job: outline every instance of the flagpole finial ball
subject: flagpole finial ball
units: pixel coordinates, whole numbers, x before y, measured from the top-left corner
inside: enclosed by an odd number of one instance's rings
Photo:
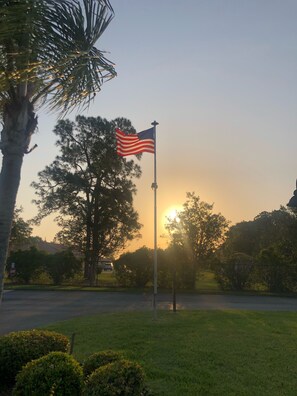
[[[154,126],[156,126],[160,124],[156,121],[154,121],[150,124]]]

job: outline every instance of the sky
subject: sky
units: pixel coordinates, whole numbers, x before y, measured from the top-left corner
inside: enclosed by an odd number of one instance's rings
[[[290,0],[111,0],[115,13],[115,17],[96,46],[108,52],[107,57],[114,62],[118,76],[105,84],[88,111],[82,112],[86,116],[101,116],[110,120],[120,116],[130,119],[137,132],[149,128],[154,120],[160,123],[157,128],[158,228],[158,245],[164,247],[166,243],[164,224],[166,214],[173,208],[179,209],[186,199],[186,192],[195,192],[204,201],[214,204],[214,212],[222,214],[232,223],[251,220],[262,211],[270,211],[286,205],[294,190],[297,176],[297,1]],[[37,179],[37,173],[53,161],[57,153],[53,131],[58,115],[48,115],[42,109],[39,113],[39,128],[31,143],[39,147],[25,158],[17,203],[24,208],[23,217],[28,220],[38,212],[33,203],[34,191],[30,184]],[[153,180],[153,155],[145,153],[140,163],[143,173],[141,179],[136,181],[138,191],[134,205],[140,216],[142,238],[131,243],[127,249],[133,250],[144,245],[153,248],[153,191],[151,187]],[[58,229],[53,220],[54,216],[50,216],[34,229],[34,233],[51,242]],[[73,119],[76,114],[72,113],[69,118]]]

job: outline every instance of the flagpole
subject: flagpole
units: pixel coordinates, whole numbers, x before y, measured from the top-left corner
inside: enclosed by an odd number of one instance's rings
[[[157,315],[157,190],[158,186],[157,183],[157,171],[156,150],[156,127],[159,123],[155,121],[150,124],[154,127],[155,150],[154,153],[154,182],[152,186],[154,190],[154,280],[153,285],[154,289],[153,294],[153,303],[154,319],[156,319]]]

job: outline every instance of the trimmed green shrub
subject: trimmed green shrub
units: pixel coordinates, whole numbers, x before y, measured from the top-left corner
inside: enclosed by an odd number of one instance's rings
[[[236,252],[222,261],[213,262],[212,266],[214,270],[215,278],[219,284],[222,290],[231,290],[240,291],[251,287],[253,271],[254,271],[255,261],[252,257],[240,252]]]
[[[14,263],[16,272],[14,278],[23,283],[28,284],[35,278],[40,275],[43,269],[43,264],[46,259],[47,254],[43,252],[32,246],[27,250],[19,250],[10,254],[7,261],[7,269],[9,273],[12,263]]]
[[[93,354],[86,359],[83,364],[83,368],[84,376],[86,377],[88,376],[94,371],[100,367],[113,362],[123,359],[123,357],[119,352],[106,350],[108,351],[101,351]]]
[[[60,351],[65,352],[69,350],[69,341],[67,337],[61,334],[55,332],[40,330],[32,330],[30,331],[25,331],[13,332],[0,337],[0,376],[2,384],[8,386],[14,384],[15,378],[16,375],[27,362],[45,355],[53,351]]]
[[[86,382],[83,394],[85,396],[114,396],[118,395],[123,396],[138,396],[147,394],[145,383],[145,376],[142,367],[137,363],[126,360],[120,360],[115,362],[105,365],[95,370],[88,378]]]
[[[69,354],[61,352],[52,352],[47,355],[32,361],[26,364],[16,378],[16,384],[13,390],[12,396],[50,396],[80,396],[81,394],[83,383],[83,373],[82,368],[78,362]]]
[[[153,251],[146,247],[142,247],[133,252],[128,252],[121,255],[114,263],[115,276],[120,285],[124,286],[133,287],[145,287],[148,282],[152,279],[153,269],[152,262],[153,264]]]
[[[270,292],[278,293],[285,292],[294,291],[296,284],[296,264],[292,265],[283,253],[280,246],[275,245],[262,250],[258,256],[256,271],[256,275],[257,279],[260,283],[264,284]]]
[[[173,281],[175,278],[175,285],[176,289],[183,290],[192,290],[195,286],[195,278],[193,274],[193,268],[194,264],[188,252],[183,247],[176,245],[171,245],[164,250],[158,249],[158,285],[160,288],[171,289],[173,285]]]
[[[81,271],[81,260],[77,259],[73,253],[70,249],[64,251],[58,252],[54,254],[48,255],[45,261],[45,269],[46,273],[50,276],[53,281],[54,285],[59,285]]]

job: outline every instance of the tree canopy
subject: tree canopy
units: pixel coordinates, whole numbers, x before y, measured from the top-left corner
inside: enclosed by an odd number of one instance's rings
[[[116,154],[115,127],[120,127],[127,131],[136,133],[129,120],[121,118],[110,121],[100,118],[78,116],[75,123],[68,120],[59,121],[54,131],[58,138],[56,144],[60,153],[52,163],[39,173],[39,181],[32,184],[38,197],[35,201],[39,210],[38,221],[50,213],[56,212],[61,231],[57,235],[57,239],[65,245],[69,245],[84,253],[85,265],[92,269],[91,273],[94,281],[94,270],[100,257],[108,257],[114,254],[125,246],[126,242],[137,236],[140,228],[137,212],[133,208],[133,197],[137,191],[133,179],[140,177],[141,173],[140,167],[131,160],[124,159]]]
[[[283,207],[279,209],[268,212],[262,212],[251,221],[246,221],[240,222],[232,226],[228,232],[226,240],[222,247],[222,251],[225,256],[230,253],[239,252],[247,254],[256,257],[262,250],[274,245],[281,245],[293,248],[297,243],[297,215],[293,212]]]
[[[184,251],[192,262],[192,276],[193,288],[198,270],[206,259],[223,243],[225,234],[228,227],[228,222],[223,215],[213,213],[213,205],[203,201],[194,193],[187,192],[187,201],[183,205],[183,209],[177,212],[177,216],[173,219],[169,219],[166,226],[171,238],[171,243],[182,247]]]

